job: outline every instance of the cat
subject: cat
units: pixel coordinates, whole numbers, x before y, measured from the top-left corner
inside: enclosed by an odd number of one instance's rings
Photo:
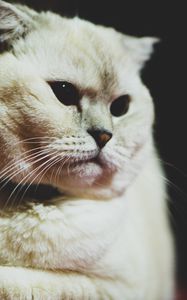
[[[93,24],[77,17],[65,18],[51,12],[37,12],[25,6],[15,5],[0,0],[0,182],[0,299],[14,300],[18,299],[53,300],[71,299],[153,300],[172,300],[174,293],[174,258],[173,241],[167,214],[166,191],[163,172],[153,139],[154,108],[151,96],[141,79],[141,71],[152,52],[158,38],[146,37],[138,38],[123,34],[111,28]]]

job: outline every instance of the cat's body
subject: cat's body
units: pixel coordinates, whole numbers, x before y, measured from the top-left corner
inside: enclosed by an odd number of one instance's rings
[[[1,254],[10,261],[11,267],[0,266],[1,289],[4,287],[12,297],[6,299],[26,299],[32,299],[31,294],[36,299],[94,299],[104,299],[161,300],[172,299],[172,260],[171,243],[168,237],[168,226],[165,219],[165,206],[161,200],[164,196],[160,191],[160,184],[156,178],[160,171],[153,161],[152,168],[145,170],[142,174],[150,184],[143,186],[145,190],[142,194],[142,184],[144,180],[140,178],[135,184],[136,190],[129,191],[127,196],[112,202],[98,202],[86,200],[78,200],[65,203],[62,208],[38,206],[26,213],[17,213],[12,221],[8,218],[3,220],[9,230],[4,231],[4,241],[1,234]],[[21,266],[25,264],[42,268],[48,268],[55,271],[34,270],[30,268],[12,267],[16,265]],[[7,232],[9,232],[9,238],[13,242],[7,243]],[[148,190],[152,193],[151,197],[147,197]],[[1,296],[5,291],[1,290]],[[37,249],[38,253],[33,254]],[[19,246],[20,242],[23,248]]]
[[[48,13],[39,14],[24,7],[15,7],[0,1],[0,42],[4,50],[0,56],[0,144],[1,148],[0,171],[1,186],[0,207],[0,299],[44,299],[55,300],[68,299],[159,300],[173,300],[173,247],[167,218],[166,195],[162,173],[152,139],[152,125],[154,117],[153,106],[149,93],[139,78],[139,72],[144,62],[149,56],[154,40],[150,38],[138,39],[125,36],[110,29],[94,25],[78,19],[67,19]],[[56,186],[63,194],[48,200],[37,201],[28,196],[24,197],[23,183],[41,183]],[[66,90],[67,99],[71,93],[70,104],[63,97],[59,99],[59,87],[57,81],[62,81]],[[16,185],[10,193],[3,191],[10,180]],[[19,187],[23,193],[15,196]],[[70,84],[76,85],[76,90]]]

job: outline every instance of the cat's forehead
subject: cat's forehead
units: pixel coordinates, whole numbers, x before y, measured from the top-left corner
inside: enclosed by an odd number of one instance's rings
[[[119,46],[117,33],[112,29],[104,28],[100,26],[96,26],[88,22],[76,18],[72,19],[60,18],[55,19],[50,17],[48,26],[43,26],[29,35],[24,46],[23,56],[21,53],[21,58],[25,59],[37,67],[37,71],[47,80],[64,80],[74,82],[84,88],[92,87],[96,89],[101,89],[117,85],[118,83],[118,70],[123,58],[122,50]]]

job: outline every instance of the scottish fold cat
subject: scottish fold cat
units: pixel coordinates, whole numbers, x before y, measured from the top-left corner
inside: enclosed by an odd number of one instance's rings
[[[162,171],[154,145],[152,130],[154,119],[154,107],[149,91],[141,81],[140,72],[153,51],[153,46],[157,39],[149,37],[137,38],[122,34],[111,28],[96,25],[78,18],[65,18],[50,12],[39,13],[24,6],[10,4],[0,0],[0,171],[0,299],[49,300],[75,299],[86,300],[108,299],[119,300],[173,300],[173,245],[167,215],[167,195]]]

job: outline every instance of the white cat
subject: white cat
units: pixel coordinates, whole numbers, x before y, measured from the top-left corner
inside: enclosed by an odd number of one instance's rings
[[[112,29],[94,25],[78,18],[67,19],[50,12],[38,13],[24,6],[10,4],[0,1],[0,165],[0,299],[14,300],[18,299],[53,300],[71,299],[155,300],[172,300],[174,287],[173,272],[173,245],[167,218],[166,195],[162,169],[159,164],[152,137],[152,125],[154,121],[154,109],[150,94],[140,79],[140,71],[151,53],[156,38],[138,38],[126,36]],[[42,199],[37,193],[42,187],[41,183],[52,196],[45,193],[46,199]],[[54,188],[58,188],[58,192],[53,197]]]

